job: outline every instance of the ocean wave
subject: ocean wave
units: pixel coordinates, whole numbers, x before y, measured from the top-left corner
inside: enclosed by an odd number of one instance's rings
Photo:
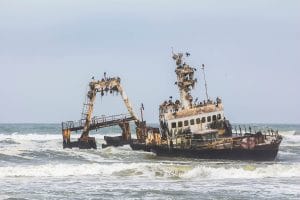
[[[295,130],[292,130],[288,131],[279,131],[279,134],[285,137],[287,137],[295,135],[296,131]]]
[[[10,144],[8,145],[17,144],[21,144],[9,138],[8,139],[0,140],[0,144]]]
[[[292,134],[294,135],[283,135],[283,139],[281,145],[281,147],[290,147],[288,146],[293,147],[300,146],[300,135],[296,135]]]
[[[95,163],[93,164],[51,164],[31,166],[0,167],[0,177],[56,177],[79,176],[98,176],[110,178],[129,177],[137,178],[141,177],[152,178],[167,178],[190,179],[252,179],[272,177],[300,177],[300,165],[288,165],[276,164],[265,166],[246,165],[237,167],[235,166],[228,167],[224,166],[212,166],[200,165],[196,166],[186,165],[166,164],[156,163],[123,163],[103,164]]]
[[[279,156],[285,156],[288,155],[286,156],[294,155],[292,156],[299,155],[297,153],[286,151],[282,151],[282,150],[278,152]]]
[[[218,168],[202,166],[198,166],[184,174],[183,177],[188,178],[196,178],[225,179],[235,179],[239,178],[248,179],[265,178],[278,177],[300,177],[300,165],[289,165],[275,164],[273,165],[263,166],[257,167],[253,165],[247,165],[238,168],[234,167],[225,168],[223,167]]]
[[[62,139],[62,138],[61,134],[44,134],[32,133],[24,134],[14,133],[12,134],[0,134],[0,140],[4,140],[9,139],[16,141],[24,140],[28,141],[28,140],[32,141],[37,140],[43,141],[52,140]]]
[[[60,134],[50,134],[32,133],[22,134],[15,132],[17,133],[7,134],[0,134],[0,141],[9,139],[17,141],[20,140],[41,141],[54,140],[62,140],[62,135]],[[121,135],[121,133],[117,133],[103,134],[98,133],[96,134],[91,134],[91,137],[95,137],[97,139],[104,139],[105,134],[106,135],[111,136],[117,136]],[[71,135],[71,139],[75,141],[76,140],[82,135],[78,133],[74,133]]]
[[[300,130],[298,130],[294,132],[294,135],[300,135]]]

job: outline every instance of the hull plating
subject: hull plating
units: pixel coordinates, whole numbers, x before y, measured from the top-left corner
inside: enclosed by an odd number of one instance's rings
[[[200,158],[201,159],[218,159],[241,160],[245,160],[266,161],[270,161],[275,160],[278,152],[278,148],[280,143],[271,145],[264,145],[264,146],[252,149],[233,148],[231,149],[191,149],[169,148],[166,146],[148,146],[144,144],[131,144],[131,148],[134,150],[142,150],[155,153],[157,156],[178,157]]]

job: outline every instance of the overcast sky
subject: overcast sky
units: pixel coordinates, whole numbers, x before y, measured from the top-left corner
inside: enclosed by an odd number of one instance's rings
[[[175,51],[190,52],[192,56],[186,61],[198,69],[202,63],[206,64],[208,91],[210,98],[222,97],[227,118],[234,122],[300,123],[300,78],[300,0],[235,0],[200,0],[170,0],[166,1],[110,0],[104,1],[48,0],[0,0],[0,123],[25,122],[60,122],[64,120],[79,120],[88,82],[91,77],[101,78],[104,72],[111,76],[120,76],[124,87],[137,113],[141,101],[145,106],[145,118],[150,122],[158,122],[158,105],[170,96],[178,98],[178,91],[174,84],[176,77],[174,71],[175,65],[171,57],[171,46]],[[95,115],[124,113],[126,110],[119,96],[99,96],[96,105]],[[197,87],[193,94],[201,99],[205,98],[202,77],[199,69],[196,75],[199,81]]]

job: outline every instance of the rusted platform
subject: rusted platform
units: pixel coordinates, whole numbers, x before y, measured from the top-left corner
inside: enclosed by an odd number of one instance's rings
[[[121,123],[133,121],[136,119],[129,114],[122,114],[120,115],[116,115],[101,117],[96,117],[92,118],[91,123],[89,127],[89,131],[107,127],[119,125]],[[67,130],[72,131],[76,131],[83,130],[86,122],[86,120],[82,119],[84,120],[75,121],[71,121],[63,122],[62,125],[62,131]]]

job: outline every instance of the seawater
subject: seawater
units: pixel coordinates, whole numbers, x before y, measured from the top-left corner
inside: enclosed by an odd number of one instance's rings
[[[59,124],[0,124],[0,199],[290,199],[300,199],[300,125],[282,125],[256,124],[257,127],[270,127],[278,129],[283,139],[277,159],[271,162],[212,160],[158,157],[151,153],[139,151],[132,151],[129,146],[116,148],[112,147],[101,149],[104,135],[119,135],[119,129],[109,128],[90,134],[96,137],[99,149],[95,150],[63,149],[61,133]],[[81,134],[72,134],[73,139],[77,139]]]

